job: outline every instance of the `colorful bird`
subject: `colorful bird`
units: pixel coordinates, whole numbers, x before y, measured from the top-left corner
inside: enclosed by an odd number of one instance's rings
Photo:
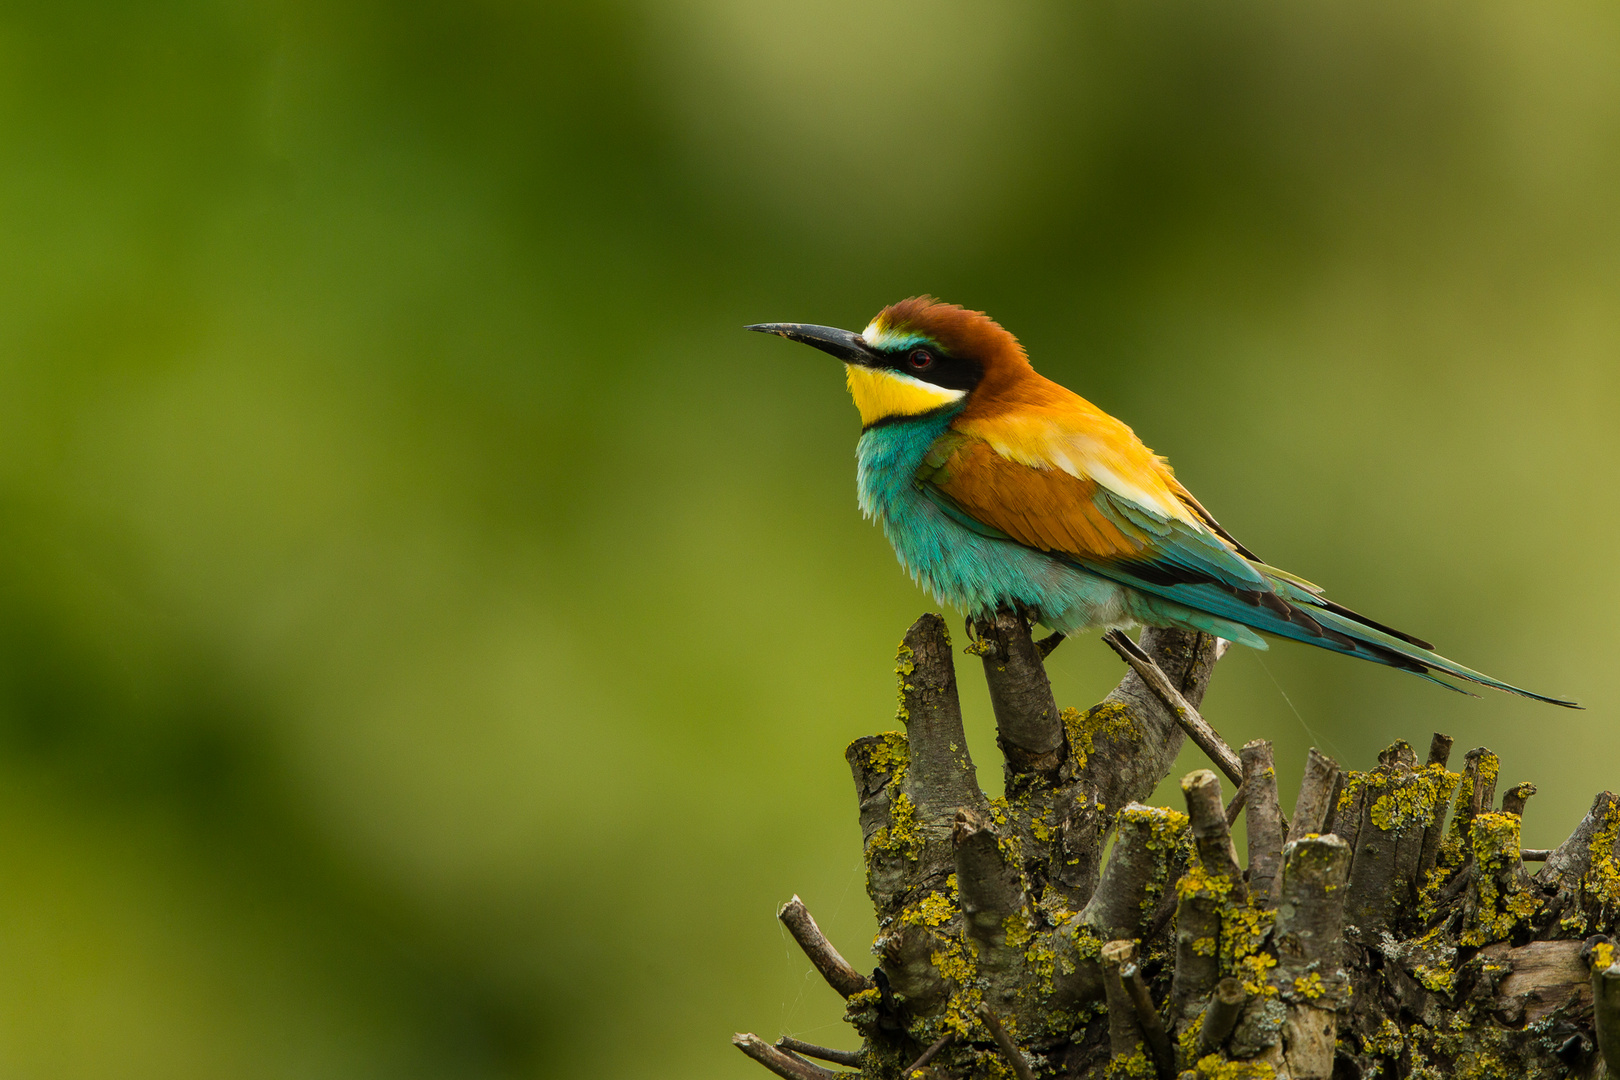
[[[1319,586],[1266,564],[1229,534],[1127,425],[1034,370],[1017,339],[984,314],[922,296],[886,307],[860,334],[815,324],[773,323],[746,327],[811,345],[842,360],[863,427],[857,450],[859,505],[880,523],[904,567],[940,600],[980,619],[1003,607],[1023,607],[1058,633],[1148,625],[1201,631],[1264,650],[1268,646],[1256,630],[1402,669],[1457,690],[1431,673],[1437,672],[1533,699],[1576,708],[1576,703],[1525,691],[1440,656],[1423,640],[1380,624],[1326,598]]]

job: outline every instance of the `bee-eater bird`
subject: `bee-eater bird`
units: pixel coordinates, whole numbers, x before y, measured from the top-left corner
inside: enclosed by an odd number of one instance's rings
[[[886,307],[860,334],[825,326],[777,322],[746,327],[810,345],[842,360],[863,427],[857,450],[859,506],[879,522],[905,568],[940,600],[980,619],[1003,607],[1023,607],[1060,634],[1143,625],[1196,630],[1265,650],[1259,631],[1412,672],[1452,689],[1434,671],[1551,704],[1580,706],[1518,688],[1440,656],[1426,641],[1380,624],[1328,599],[1318,586],[1263,562],[1227,532],[1127,425],[1033,369],[1016,338],[984,314],[922,296]]]

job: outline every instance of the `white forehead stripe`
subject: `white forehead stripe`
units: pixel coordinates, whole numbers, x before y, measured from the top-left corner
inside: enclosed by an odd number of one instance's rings
[[[928,339],[921,335],[907,331],[897,331],[891,328],[882,327],[874,320],[860,335],[868,347],[878,350],[884,350],[900,348],[910,344],[926,342]]]

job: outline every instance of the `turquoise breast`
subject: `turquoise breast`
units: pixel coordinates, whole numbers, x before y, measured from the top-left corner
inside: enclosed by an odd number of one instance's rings
[[[931,445],[947,429],[955,410],[871,427],[862,434],[857,448],[859,504],[864,514],[879,521],[899,560],[916,581],[941,601],[976,617],[1015,603],[1039,609],[1044,624],[1068,634],[1098,626],[1129,626],[1141,621],[1134,610],[1135,591],[1013,542],[983,535],[962,525],[925,494],[914,477]]]

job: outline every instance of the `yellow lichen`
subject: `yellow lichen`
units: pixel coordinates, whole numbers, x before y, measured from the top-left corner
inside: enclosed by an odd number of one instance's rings
[[[1118,702],[1103,702],[1083,712],[1066,708],[1061,714],[1070,743],[1070,755],[1078,768],[1083,767],[1087,756],[1095,750],[1096,741],[1100,738],[1117,742],[1140,743],[1142,736],[1132,717],[1128,707]]]
[[[1455,972],[1449,968],[1425,965],[1419,965],[1413,969],[1413,974],[1421,984],[1431,991],[1439,993],[1450,993],[1454,986]]]
[[[1050,843],[1056,838],[1057,832],[1051,822],[1053,810],[1050,806],[1044,806],[1037,812],[1030,813],[1029,820],[1030,833],[1041,843]]]
[[[1405,1040],[1400,1028],[1391,1019],[1385,1018],[1378,1031],[1362,1040],[1363,1052],[1379,1056],[1392,1057],[1398,1056],[1404,1048]]]
[[[1142,1044],[1138,1042],[1134,1050],[1128,1055],[1117,1055],[1110,1060],[1106,1074],[1111,1080],[1152,1080],[1157,1074]]]
[[[1006,825],[1010,820],[1010,810],[1007,798],[1003,796],[990,800],[989,807],[992,819],[996,825]]]
[[[1201,1046],[1201,1039],[1203,1027],[1208,1011],[1207,1005],[1186,1025],[1177,1039],[1177,1061],[1194,1061]]]
[[[931,893],[906,909],[902,916],[902,921],[912,925],[932,927],[939,927],[948,923],[956,914],[954,875],[949,880],[951,887],[951,894]]]
[[[982,1002],[982,993],[977,984],[978,970],[978,955],[975,945],[959,933],[954,935],[939,937],[939,947],[930,954],[930,962],[939,975],[952,986],[945,1013],[940,1022],[943,1030],[948,1030],[963,1038],[970,1037],[978,1023],[977,1012]]]
[[[1369,815],[1374,825],[1382,831],[1394,831],[1413,826],[1426,827],[1433,823],[1437,814],[1448,802],[1459,779],[1458,774],[1449,772],[1436,763],[1404,776],[1386,774],[1383,783],[1378,785],[1385,790],[1373,801]]]
[[[1615,963],[1615,946],[1609,942],[1599,942],[1592,947],[1590,958],[1590,966],[1592,971],[1599,972],[1608,970]]]
[[[858,991],[850,996],[847,1000],[849,1008],[870,1007],[879,1007],[882,1002],[882,994],[880,990],[874,987]]]
[[[1276,1074],[1272,1065],[1259,1061],[1227,1061],[1217,1054],[1212,1054],[1198,1060],[1189,1072],[1197,1080],[1274,1080]],[[1184,1078],[1188,1073],[1182,1073]]]
[[[1144,848],[1154,859],[1142,903],[1143,914],[1155,911],[1168,881],[1171,866],[1177,854],[1190,852],[1191,840],[1187,815],[1164,807],[1134,806],[1120,812],[1120,825],[1122,829],[1129,823],[1146,824],[1148,833]]]
[[[1219,900],[1225,898],[1231,890],[1232,882],[1224,876],[1210,875],[1200,862],[1194,861],[1189,863],[1182,875],[1177,879],[1176,888],[1178,900],[1202,893],[1210,895]]]
[[[1238,965],[1237,975],[1242,981],[1247,992],[1254,997],[1267,997],[1274,996],[1279,992],[1269,981],[1269,971],[1277,965],[1277,959],[1268,953],[1259,952],[1242,958]]]
[[[909,766],[909,744],[906,734],[896,731],[879,733],[872,741],[858,741],[849,748],[860,760],[864,768],[870,772],[890,775],[890,784],[902,782]]]
[[[1093,750],[1089,732],[1081,725],[1082,715],[1080,710],[1074,707],[1064,707],[1060,713],[1060,719],[1065,729],[1069,744],[1069,759],[1071,768],[1077,772],[1083,770],[1087,763],[1089,753]]]
[[[1327,988],[1319,973],[1311,972],[1305,976],[1296,978],[1294,984],[1295,993],[1313,1002],[1322,997],[1326,992]]]
[[[1033,935],[1025,952],[1025,959],[1035,977],[1032,988],[1038,997],[1044,997],[1051,992],[1058,965],[1058,955],[1051,943],[1052,935],[1048,934]]]
[[[1275,913],[1258,907],[1252,902],[1242,905],[1228,905],[1221,910],[1221,922],[1223,974],[1237,974],[1244,959],[1257,953],[1268,936],[1275,921]]]
[[[1003,930],[1007,946],[1014,949],[1021,949],[1034,937],[1034,931],[1030,919],[1025,912],[1021,911],[1009,915],[1003,922]]]
[[[1620,838],[1620,803],[1611,800],[1607,808],[1603,825],[1593,837],[1589,846],[1589,868],[1583,879],[1583,888],[1590,897],[1599,904],[1611,908],[1620,904],[1620,865],[1616,865],[1617,842]]]
[[[1472,804],[1477,782],[1464,772],[1456,785],[1455,802],[1458,812],[1453,815],[1441,853],[1441,864],[1449,867],[1459,865],[1465,860],[1471,823],[1466,811]],[[1478,778],[1477,787],[1493,791],[1500,769],[1499,757],[1487,751],[1478,755],[1474,760],[1475,772]]]
[[[914,804],[908,795],[902,792],[893,797],[890,807],[890,824],[877,830],[872,836],[868,850],[869,857],[879,852],[888,852],[915,861],[919,856],[923,841],[922,832]]]
[[[906,705],[905,694],[914,688],[907,680],[915,672],[914,651],[909,645],[902,641],[897,650],[895,672],[897,679],[897,708],[896,719],[909,726],[909,712]]]
[[[1477,866],[1474,882],[1477,899],[1472,922],[1460,935],[1459,940],[1464,945],[1479,946],[1507,939],[1518,925],[1539,910],[1543,900],[1518,881],[1513,872],[1518,867],[1520,817],[1514,814],[1495,812],[1483,812],[1475,816],[1470,831],[1471,843]],[[1499,883],[1503,878],[1507,882],[1505,891]]]

